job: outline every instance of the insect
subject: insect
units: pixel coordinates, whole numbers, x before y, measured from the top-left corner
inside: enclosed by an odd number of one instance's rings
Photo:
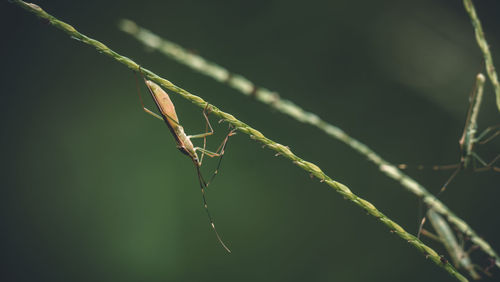
[[[484,161],[474,150],[476,144],[484,144],[492,140],[500,134],[499,125],[491,126],[484,130],[480,135],[476,137],[477,129],[477,119],[479,112],[480,105],[482,101],[483,91],[483,86],[486,78],[481,73],[476,76],[476,84],[474,89],[470,98],[470,105],[468,111],[463,133],[459,141],[460,149],[460,159],[458,164],[446,166],[443,166],[442,169],[451,168],[455,168],[455,170],[443,186],[439,193],[444,192],[449,184],[460,171],[464,169],[471,169],[474,171],[479,171],[492,170],[500,173],[500,167],[493,166],[500,158],[500,154],[498,155],[489,162]],[[483,167],[477,167],[478,162]]]
[[[206,137],[212,135],[214,132],[208,118],[209,108],[208,102],[203,111],[203,115],[206,121],[206,132],[201,134],[191,135],[186,135],[183,128],[180,124],[174,106],[167,93],[158,85],[151,81],[144,78],[145,83],[157,107],[160,112],[161,116],[146,108],[139,93],[139,95],[142,107],[145,112],[165,122],[173,136],[177,144],[177,148],[191,159],[196,169],[202,194],[203,202],[204,207],[208,216],[210,225],[215,233],[218,240],[228,253],[232,252],[223,242],[215,227],[214,221],[209,211],[206,198],[205,192],[208,186],[217,174],[220,166],[229,137],[235,134],[235,129],[230,130],[221,144],[215,152],[206,150]],[[201,173],[200,169],[204,155],[211,157],[219,157],[219,161],[216,169],[210,180],[206,182]],[[204,138],[203,147],[195,147],[190,139]],[[199,158],[197,152],[202,152]]]
[[[500,154],[498,155],[489,162],[484,161],[475,151],[476,144],[485,144],[500,135],[499,125],[489,127],[476,137],[477,129],[477,120],[483,95],[483,89],[485,78],[483,74],[479,73],[476,77],[475,86],[470,97],[470,102],[462,135],[459,141],[460,151],[460,157],[459,162],[454,164],[441,166],[433,166],[432,170],[438,170],[455,169],[438,192],[436,198],[440,196],[446,189],[453,179],[457,176],[460,171],[468,169],[474,171],[485,171],[489,170],[497,172],[500,172],[500,168],[494,165],[500,158]],[[428,217],[423,216],[418,229],[417,237],[420,237],[424,225]],[[402,164],[397,167],[402,169],[406,169],[407,165]],[[432,209],[432,204],[428,204],[428,210]],[[418,168],[423,168],[423,165]]]
[[[470,97],[470,104],[468,110],[463,132],[461,138],[459,139],[460,155],[459,162],[451,165],[432,166],[432,170],[442,170],[455,169],[437,194],[439,195],[444,192],[453,179],[455,178],[460,171],[468,169],[475,171],[490,171],[500,172],[500,167],[495,166],[495,163],[500,160],[500,154],[488,162],[482,159],[474,150],[476,145],[481,145],[489,142],[500,135],[500,124],[488,127],[480,134],[476,138],[477,128],[477,119],[481,102],[482,103],[483,89],[485,78],[480,72],[476,78],[475,88]],[[409,167],[405,164],[401,164],[397,166],[401,169],[405,169]],[[418,169],[423,169],[423,166],[419,166]]]

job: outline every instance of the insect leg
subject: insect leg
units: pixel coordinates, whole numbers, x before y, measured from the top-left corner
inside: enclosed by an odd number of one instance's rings
[[[436,195],[438,196],[445,191],[447,187],[456,176],[461,169],[462,171],[463,166],[463,162],[460,162],[457,166],[456,168],[452,174],[445,183],[442,187],[438,194]]]
[[[498,125],[491,126],[485,129],[485,130],[474,140],[480,144],[484,144],[489,142],[495,138],[500,135],[500,124]],[[493,131],[495,132],[488,137],[489,138],[483,139],[491,132]]]
[[[134,72],[135,77],[136,81],[137,91],[141,105],[142,109],[147,113],[153,116],[154,117],[159,119],[163,121],[163,118],[159,115],[157,114],[145,107],[144,103],[142,99],[142,97],[140,93],[140,88],[137,76],[138,75]]]
[[[227,252],[231,253],[230,249],[225,245],[217,231],[212,217],[209,211],[206,198],[205,191],[207,184],[203,178],[199,166],[196,166],[199,182],[202,194],[203,202],[204,207],[208,216],[209,221],[211,227],[215,233],[217,238],[220,243],[225,249]]]
[[[474,153],[474,157],[480,161],[484,166],[480,168],[477,168],[473,171],[485,171],[492,170],[498,172],[500,172],[500,167],[494,166],[493,164],[500,160],[500,154],[496,156],[493,160],[488,163],[486,163],[475,154]]]
[[[206,137],[212,135],[213,135],[214,131],[209,121],[208,116],[208,110],[209,104],[207,103],[203,111],[203,115],[205,119],[206,123],[206,128],[205,133],[193,135],[189,135],[188,138],[192,139],[193,138],[203,138],[203,149],[206,149]],[[206,154],[205,152],[200,150],[202,153],[200,157],[200,164],[202,163],[204,155]]]

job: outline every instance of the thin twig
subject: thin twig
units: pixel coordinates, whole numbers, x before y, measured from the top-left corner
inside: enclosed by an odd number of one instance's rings
[[[500,268],[500,258],[490,245],[483,239],[463,220],[457,216],[445,205],[424,187],[389,162],[385,160],[366,145],[350,136],[341,129],[323,120],[313,113],[304,110],[292,102],[281,98],[277,93],[264,88],[257,87],[254,83],[240,75],[234,74],[222,67],[199,56],[190,52],[181,46],[177,44],[162,38],[148,30],[139,26],[131,20],[122,20],[119,25],[122,30],[130,34],[149,48],[159,51],[165,55],[206,75],[220,82],[225,83],[244,94],[253,96],[258,100],[274,108],[284,114],[288,115],[301,122],[309,124],[321,130],[328,135],[344,143],[377,165],[381,171],[389,177],[399,182],[405,189],[419,197],[425,203],[443,216],[466,236],[470,237],[472,242],[476,244],[486,253],[495,259],[496,266]]]
[[[348,187],[332,179],[327,175],[317,166],[296,156],[288,147],[277,143],[267,138],[261,133],[244,123],[240,121],[230,114],[222,111],[212,105],[210,105],[201,98],[190,93],[148,70],[141,67],[141,70],[145,77],[176,93],[201,108],[210,107],[211,113],[225,120],[232,125],[239,131],[248,135],[291,161],[295,164],[331,187],[345,198],[358,206],[377,219],[386,226],[395,234],[409,243],[437,265],[445,270],[453,277],[460,281],[468,281],[465,277],[458,272],[450,263],[443,259],[433,249],[426,245],[417,238],[407,232],[400,226],[374,207],[371,203],[359,197],[350,191]],[[36,5],[18,0],[13,0],[14,3],[33,13],[39,17],[44,19],[52,25],[78,40],[95,48],[101,53],[108,56],[135,71],[139,71],[139,65],[127,57],[122,56],[115,52],[99,41],[90,38],[80,33],[72,26],[55,18]]]
[[[500,110],[500,86],[493,62],[492,56],[487,42],[479,19],[476,13],[475,8],[471,0],[463,0],[464,6],[469,15],[474,29],[476,40],[481,51],[482,51],[485,63],[488,76],[494,88],[496,95],[496,101],[499,112]]]

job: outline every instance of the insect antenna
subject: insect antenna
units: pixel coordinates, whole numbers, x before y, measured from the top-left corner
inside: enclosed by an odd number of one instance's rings
[[[196,166],[199,182],[202,194],[203,201],[204,207],[208,216],[209,221],[212,228],[215,233],[217,238],[220,243],[225,249],[227,252],[231,253],[231,251],[225,244],[222,240],[215,227],[215,225],[212,217],[209,211],[206,198],[205,191],[207,187],[207,184],[204,179],[201,173],[200,168],[199,166]]]

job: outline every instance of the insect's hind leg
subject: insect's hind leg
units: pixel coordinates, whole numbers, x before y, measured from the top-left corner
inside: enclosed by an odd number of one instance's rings
[[[206,183],[207,187],[213,181],[215,177],[218,173],[225,151],[230,136],[232,136],[236,134],[236,129],[232,129],[226,136],[222,142],[219,146],[216,152],[212,152],[207,150],[204,148],[197,147],[196,146],[195,151],[197,150],[202,152],[202,154],[205,154],[210,157],[219,157],[219,160],[216,168],[214,172],[208,182]],[[200,164],[201,166],[201,162],[200,160]]]
[[[203,148],[199,147],[195,147],[195,151],[199,151],[203,153],[201,154],[205,154],[210,157],[222,157],[224,154],[226,146],[230,136],[232,136],[236,134],[235,131],[237,130],[233,129],[226,135],[226,136],[215,152],[210,151],[206,149],[205,150],[205,145]],[[200,161],[200,166],[201,164],[201,159]]]
[[[208,115],[210,110],[209,106],[211,106],[207,103],[203,111],[203,115],[206,122],[206,128],[205,133],[187,136],[191,139],[198,138],[203,138],[203,147],[194,147],[195,152],[200,150],[201,154],[199,161],[199,165],[202,166],[204,156],[206,155],[212,158],[215,157],[220,157],[217,167],[210,179],[206,184],[207,187],[213,180],[218,173],[229,137],[236,134],[236,129],[233,128],[226,136],[215,152],[210,151],[206,149],[206,137],[214,134],[214,131],[209,120]]]

